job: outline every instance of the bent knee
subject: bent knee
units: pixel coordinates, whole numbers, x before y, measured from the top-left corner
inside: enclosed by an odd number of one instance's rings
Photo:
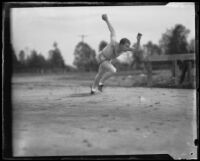
[[[113,73],[113,74],[117,72],[116,68],[112,68],[111,72]]]

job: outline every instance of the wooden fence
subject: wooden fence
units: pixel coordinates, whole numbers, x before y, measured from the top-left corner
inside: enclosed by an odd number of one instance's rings
[[[178,61],[181,60],[179,61],[189,60],[195,60],[195,54],[193,53],[189,54],[181,54],[165,55],[157,55],[149,56],[147,59],[148,64],[149,62],[149,67],[150,69],[148,73],[148,84],[150,85],[152,81],[152,62],[158,62],[171,61],[173,62],[172,65],[173,63],[172,70],[173,68],[172,72],[175,71],[175,76],[174,74],[175,79],[175,83],[177,86],[179,82],[178,71],[179,73]],[[188,74],[190,84],[192,80],[191,78],[192,78],[191,72],[192,66],[192,62],[190,61],[188,63]],[[172,74],[173,76],[173,73]]]

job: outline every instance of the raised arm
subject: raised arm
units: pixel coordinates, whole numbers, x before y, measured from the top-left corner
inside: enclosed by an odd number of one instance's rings
[[[110,22],[108,19],[107,15],[105,13],[104,15],[103,13],[102,18],[106,23],[110,32],[111,41],[116,41],[116,35],[115,31]]]
[[[140,42],[142,35],[141,33],[138,33],[137,38],[136,46],[132,47],[131,47],[129,51],[132,51],[133,53],[137,52],[140,48]]]
[[[140,48],[140,42],[142,35],[141,33],[138,33],[137,37],[136,50],[137,52]]]

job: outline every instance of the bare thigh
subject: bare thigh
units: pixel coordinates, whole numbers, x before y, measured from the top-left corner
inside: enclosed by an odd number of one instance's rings
[[[110,72],[115,73],[116,72],[116,68],[112,65],[110,61],[105,61],[101,63],[99,70],[106,72]]]

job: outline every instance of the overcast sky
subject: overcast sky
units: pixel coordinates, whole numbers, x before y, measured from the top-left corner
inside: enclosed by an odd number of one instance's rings
[[[34,49],[43,54],[47,58],[49,50],[53,48],[52,45],[55,40],[57,42],[63,56],[66,64],[72,64],[74,58],[73,54],[76,44],[82,39],[79,35],[83,34],[87,35],[84,41],[88,43],[97,53],[98,51],[98,46],[101,40],[109,41],[109,31],[105,23],[101,18],[102,14],[106,13],[109,19],[116,31],[118,41],[123,37],[127,37],[133,44],[136,40],[136,36],[138,32],[144,33],[143,35],[141,43],[144,44],[150,41],[157,44],[161,38],[162,34],[173,27],[177,24],[182,24],[191,31],[188,37],[189,42],[193,38],[195,38],[195,12],[194,3],[171,3],[165,6],[102,6],[96,7],[92,6],[88,7],[45,7],[23,8],[13,8],[11,14],[11,29],[13,46],[17,53],[22,49],[28,52]]]

